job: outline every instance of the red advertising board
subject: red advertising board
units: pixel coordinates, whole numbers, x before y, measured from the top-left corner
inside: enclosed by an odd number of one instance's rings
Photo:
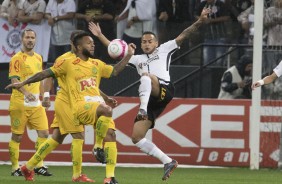
[[[170,156],[176,159],[180,164],[197,165],[222,166],[249,166],[250,154],[249,143],[250,125],[249,118],[251,101],[247,100],[228,100],[206,99],[180,99],[175,98],[168,106],[163,114],[158,118],[154,129],[147,134],[147,138],[152,140],[158,147]],[[117,126],[118,158],[118,163],[160,163],[157,159],[151,157],[144,154],[132,144],[130,136],[132,131],[133,121],[137,112],[139,99],[128,97],[116,97],[119,104],[114,110],[113,117]],[[282,107],[282,103],[278,101],[274,102],[264,102],[260,113],[261,114],[260,131],[260,143],[261,167],[277,167],[279,151],[281,119],[280,114]],[[0,161],[9,161],[8,144],[11,138],[10,125],[10,120],[8,111],[9,101],[9,95],[0,95]],[[20,146],[20,160],[28,160],[34,152],[34,143],[37,137],[35,131],[29,130],[24,134],[23,140]],[[71,161],[70,154],[70,148],[71,138],[69,135],[60,146],[45,159],[48,161]],[[86,138],[84,147],[83,158],[84,162],[93,162],[95,161],[91,153],[94,141],[94,132],[92,126],[86,127]],[[51,124],[54,113],[53,102],[51,109],[47,112],[49,121]]]

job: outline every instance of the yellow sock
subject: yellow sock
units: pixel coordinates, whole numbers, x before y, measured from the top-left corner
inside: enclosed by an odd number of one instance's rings
[[[44,138],[38,137],[36,142],[35,145],[35,150],[37,151],[41,144],[45,142],[47,139],[48,138]],[[37,164],[36,168],[37,167],[39,168],[43,166],[43,160],[42,160]]]
[[[76,178],[80,176],[82,169],[82,154],[83,144],[84,140],[80,139],[73,139],[71,148],[71,152],[73,167],[73,178]]]
[[[60,144],[53,139],[54,138],[49,138],[42,144],[41,145],[36,152],[26,164],[26,165],[29,170],[33,170],[37,165],[40,161],[44,160],[45,157]]]
[[[113,177],[115,176],[115,169],[117,161],[117,151],[116,142],[105,142],[104,149],[107,163],[106,166],[106,178]]]
[[[12,171],[14,171],[19,168],[19,145],[21,144],[14,141],[12,139],[9,143],[9,148],[10,160],[12,164]]]
[[[97,121],[95,131],[96,131],[95,134],[95,141],[94,148],[103,148],[103,140],[105,137],[107,133],[109,125],[112,120],[112,118],[110,117],[102,116],[101,115]]]

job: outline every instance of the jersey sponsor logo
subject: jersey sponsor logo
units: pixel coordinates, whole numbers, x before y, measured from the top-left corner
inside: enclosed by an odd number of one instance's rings
[[[160,56],[156,55],[150,58],[145,62],[141,63],[138,64],[139,68],[142,69],[144,67],[148,66],[151,62],[159,59],[159,57]]]
[[[88,88],[95,87],[96,85],[96,79],[91,77],[92,78],[84,79],[79,81],[80,86],[80,90],[83,91],[87,89]]]

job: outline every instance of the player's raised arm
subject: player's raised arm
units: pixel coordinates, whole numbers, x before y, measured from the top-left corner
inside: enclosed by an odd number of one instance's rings
[[[210,12],[210,9],[206,8],[204,8],[198,20],[192,24],[192,25],[187,28],[175,39],[178,46],[180,46],[183,42],[186,39],[200,27],[204,22]]]
[[[34,83],[40,81],[44,79],[52,76],[52,71],[49,69],[47,69],[37,73],[36,74],[24,81],[16,83],[13,83],[6,86],[5,89],[14,88],[18,89],[27,84]]]
[[[253,90],[258,87],[269,84],[276,80],[278,77],[274,71],[272,74],[267,76],[260,80],[259,80],[252,84],[252,88]]]
[[[107,47],[110,43],[110,40],[109,40],[105,37],[101,31],[99,24],[100,23],[95,24],[94,22],[90,22],[88,28],[89,26],[89,29],[93,35],[97,37],[103,44],[103,45]]]
[[[121,61],[114,65],[114,67],[113,71],[112,76],[117,76],[120,72],[124,70],[125,67],[128,63],[131,58],[134,54],[135,53],[136,45],[132,43],[128,44],[128,53]]]

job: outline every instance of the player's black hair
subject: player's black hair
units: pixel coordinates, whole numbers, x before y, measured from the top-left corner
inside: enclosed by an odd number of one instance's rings
[[[73,42],[74,47],[77,48],[77,47],[79,44],[79,43],[83,37],[88,36],[90,36],[90,34],[84,31],[82,32],[80,32],[74,35]]]
[[[25,29],[24,29],[21,34],[21,38],[23,38],[25,36],[26,32],[34,32],[34,33],[36,37],[36,32],[33,30],[29,28]]]
[[[77,34],[85,32],[84,30],[76,30],[72,32],[70,37],[70,41],[73,42],[74,42],[74,38]]]
[[[144,35],[150,34],[154,36],[156,40],[158,40],[157,35],[153,32],[149,31],[145,31],[144,33],[143,31],[142,37],[142,39]]]

